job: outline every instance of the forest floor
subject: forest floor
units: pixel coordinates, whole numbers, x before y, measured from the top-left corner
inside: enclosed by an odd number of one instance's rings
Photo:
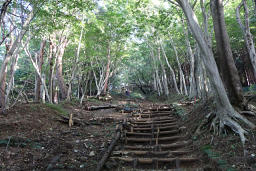
[[[32,103],[28,104],[20,104],[11,109],[6,116],[0,115],[0,170],[52,170],[56,169],[71,170],[94,170],[104,153],[104,149],[108,146],[114,135],[117,123],[120,123],[126,117],[126,113],[121,113],[113,109],[108,109],[92,111],[85,110],[85,106],[98,106],[111,104],[131,106],[152,106],[152,101],[122,98],[115,98],[110,102],[104,102],[92,99],[87,101],[81,105],[74,103],[65,103],[57,105],[41,104]],[[209,130],[208,126],[203,126],[199,135],[194,134],[203,119],[210,111],[211,102],[205,103],[192,103],[183,100],[177,100],[164,102],[153,102],[156,104],[172,103],[176,109],[176,113],[180,117],[179,124],[186,128],[187,133],[192,141],[194,150],[198,155],[201,160],[201,167],[210,170],[252,170],[256,169],[256,138],[255,140],[256,131],[249,131],[248,140],[244,151],[238,136],[231,133],[220,136],[214,136]],[[73,113],[74,122],[74,126],[69,127],[67,118],[69,113]],[[250,117],[249,119],[256,123],[256,117]]]

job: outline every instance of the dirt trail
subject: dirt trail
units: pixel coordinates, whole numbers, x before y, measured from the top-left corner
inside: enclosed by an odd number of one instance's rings
[[[131,114],[128,118],[121,136],[121,140],[112,153],[109,160],[114,162],[118,162],[118,168],[115,170],[120,170],[121,168],[132,169],[165,169],[194,168],[194,169],[200,165],[200,159],[193,155],[193,151],[190,145],[191,141],[183,133],[183,127],[179,127],[176,116],[174,114],[174,108],[170,106],[157,106],[157,107],[140,110],[141,112],[135,114]]]

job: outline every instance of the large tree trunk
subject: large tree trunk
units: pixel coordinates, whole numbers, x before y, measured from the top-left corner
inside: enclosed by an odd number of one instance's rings
[[[58,84],[60,89],[61,95],[61,99],[66,99],[67,95],[67,89],[63,75],[62,71],[63,69],[63,62],[62,64],[64,52],[66,47],[68,43],[68,42],[67,38],[63,38],[63,40],[59,50],[59,54],[57,55],[56,66],[56,75],[58,80]]]
[[[245,43],[249,56],[251,64],[253,68],[254,76],[256,79],[256,53],[254,44],[253,37],[250,30],[249,21],[249,13],[247,4],[246,0],[242,0],[242,1],[238,6],[236,10],[236,17],[241,29],[243,32],[244,39]],[[240,17],[240,9],[243,5],[244,9],[244,17],[245,23],[243,24]]]
[[[38,53],[36,56],[38,57],[37,62],[38,60],[38,66],[39,72],[42,76],[42,73],[43,59],[45,44],[46,46],[46,42],[44,39],[41,43],[39,52]],[[35,102],[39,102],[40,100],[41,83],[41,80],[38,75],[36,76],[37,80],[36,78],[35,93]]]
[[[240,135],[241,140],[244,145],[245,141],[245,135],[243,135],[247,132],[235,121],[231,118],[238,118],[245,122],[246,124],[252,128],[255,128],[255,125],[242,116],[237,112],[234,109],[230,103],[218,70],[217,65],[214,59],[214,56],[212,50],[208,47],[207,42],[204,37],[204,35],[198,23],[198,20],[189,3],[188,0],[176,0],[179,4],[181,7],[187,18],[192,32],[194,37],[199,45],[200,48],[203,55],[202,59],[204,63],[210,80],[214,91],[218,110],[216,114],[218,119],[220,120],[220,130],[224,129],[224,125],[226,125],[233,129],[234,131]]]
[[[243,105],[244,99],[241,85],[240,80],[237,69],[234,62],[232,53],[230,45],[229,37],[226,29],[226,25],[224,19],[224,12],[222,0],[211,0],[211,8],[213,20],[215,35],[216,42],[217,46],[217,52],[218,58],[217,56],[216,60],[220,73],[221,77],[224,83],[228,93],[229,98],[232,104],[242,107]]]
[[[106,95],[108,84],[109,79],[110,69],[111,55],[111,46],[110,41],[108,47],[107,60],[106,75],[105,79],[105,83],[103,91],[103,94]]]

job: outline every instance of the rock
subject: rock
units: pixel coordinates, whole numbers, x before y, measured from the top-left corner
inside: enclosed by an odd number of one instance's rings
[[[90,135],[91,138],[95,137],[93,136],[95,135]]]
[[[81,141],[77,140],[76,139],[76,143],[79,143]]]
[[[86,157],[80,157],[78,160],[82,162],[85,162],[89,159]]]
[[[90,158],[91,157],[95,156],[95,152],[93,151],[92,150],[89,154]]]
[[[103,148],[105,147],[105,143],[104,141],[100,147]]]
[[[75,149],[74,148],[74,152],[77,153],[79,151]]]

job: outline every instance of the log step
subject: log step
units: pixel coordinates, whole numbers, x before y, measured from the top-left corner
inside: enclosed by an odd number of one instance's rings
[[[126,138],[127,142],[156,142],[158,139],[159,143],[161,141],[173,141],[183,139],[186,137],[182,136],[171,136],[173,137],[169,137],[155,138]]]
[[[140,158],[124,157],[111,157],[111,159],[124,161],[125,162],[133,162],[135,161],[142,164],[152,164],[156,162],[160,162],[172,164],[174,163],[175,165],[176,161],[178,161],[181,163],[179,164],[184,163],[199,162],[199,159],[197,158],[192,157],[188,158]]]
[[[156,113],[158,114],[136,114],[132,115],[135,117],[148,118],[153,118],[163,116],[169,116],[173,114],[169,113],[158,113],[160,114]]]
[[[125,144],[124,149],[129,150],[147,150],[162,149],[160,150],[165,149],[175,149],[187,146],[188,145],[192,142],[190,141],[181,141],[179,142],[168,144],[155,145],[151,146],[139,145],[134,146],[126,145]]]
[[[178,126],[177,125],[173,125],[171,126],[157,127],[154,128],[154,130],[157,130],[159,127],[160,132],[162,130],[174,130],[178,129]],[[133,131],[152,131],[152,128],[133,128]]]
[[[175,122],[171,123],[167,123],[159,124],[148,124],[140,125],[142,124],[130,125],[134,128],[152,128],[152,125],[155,129],[156,128],[160,126],[162,127],[171,126],[177,125],[177,123]]]
[[[129,120],[132,121],[143,122],[141,123],[145,122],[154,121],[152,122],[157,121],[161,121],[165,120],[176,119],[175,117],[170,116],[166,117],[167,116],[163,117],[159,117],[151,118],[147,118],[133,119]]]
[[[148,133],[134,132],[126,132],[126,135],[129,136],[152,136],[152,133]],[[159,132],[159,136],[164,135],[170,135],[179,133],[179,131],[177,130],[173,130],[171,131],[161,131]],[[153,134],[154,136],[157,135],[157,132],[154,132]]]
[[[139,156],[143,155],[158,156],[165,155],[172,156],[183,155],[191,152],[191,149],[190,151],[186,150],[181,150],[179,151],[115,151],[114,150],[113,155],[139,155]]]
[[[138,124],[142,125],[151,124],[159,124],[170,123],[178,121],[175,119],[167,119],[169,120],[155,121],[142,121],[144,122],[136,121],[129,121],[133,124]]]
[[[168,107],[166,108],[157,108],[145,109],[142,111],[171,111],[175,108],[170,107],[172,108]]]

